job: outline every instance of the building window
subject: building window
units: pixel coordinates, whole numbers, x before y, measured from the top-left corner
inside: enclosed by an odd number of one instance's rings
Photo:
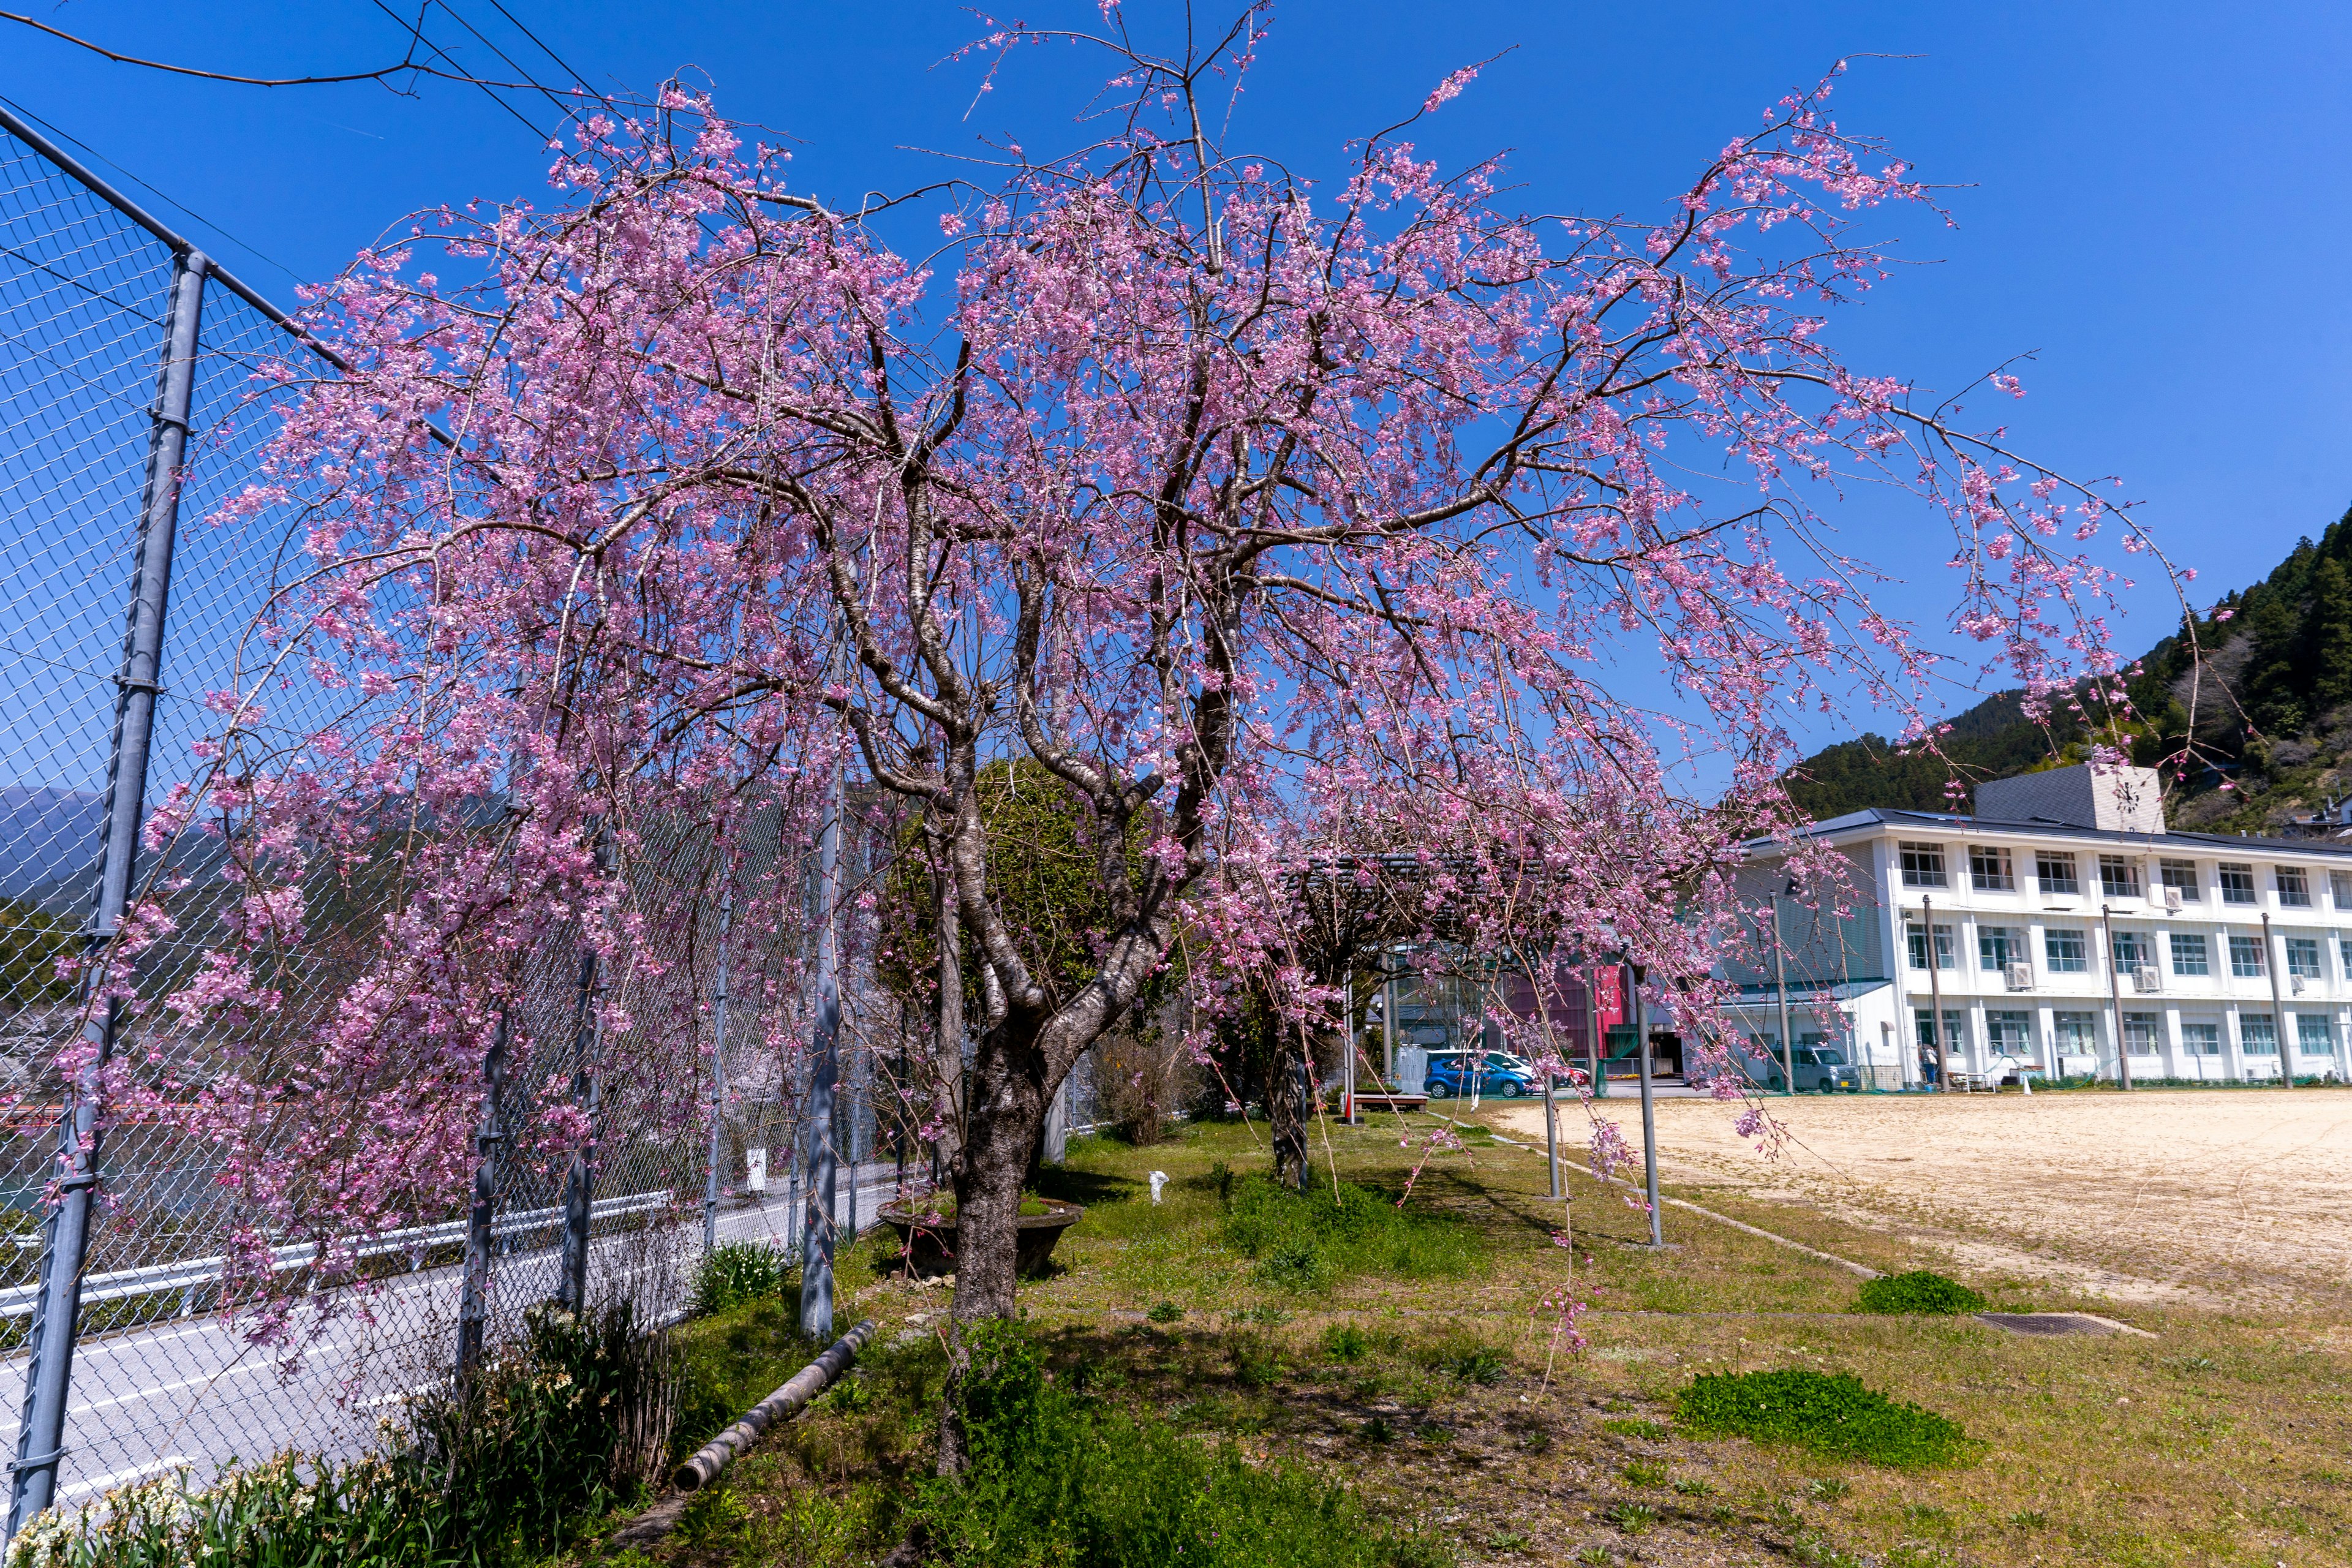
[[[1904,842],[1898,847],[1903,886],[1907,888],[1939,889],[1947,886],[1942,846],[1934,844]]]
[[[2159,873],[2163,888],[2177,891],[2183,902],[2196,902],[2200,900],[2200,886],[2194,861],[2168,860],[2160,861]]]
[[[2021,1011],[1987,1011],[1988,1046],[1992,1052],[2021,1056],[2029,1052],[2032,1015]]]
[[[1910,968],[1924,970],[1929,967],[1927,960],[1927,940],[1926,928],[1918,922],[1906,922]],[[1937,959],[1935,968],[1950,971],[1956,967],[1954,927],[1938,923],[1934,929]]]
[[[2352,937],[2339,938],[2339,957],[2348,975],[2352,975]]]
[[[2352,909],[2352,871],[2332,870],[2328,873],[2331,900],[2334,907],[2340,910]]]
[[[2273,1056],[2277,1054],[2278,1041],[2273,1018],[2270,1014],[2240,1014],[2239,1026],[2239,1039],[2242,1053],[2247,1056]]]
[[[2049,969],[2054,973],[2087,973],[2087,947],[2084,931],[2074,930],[2048,929],[2045,932],[2045,957]]]
[[[1979,926],[1979,930],[1980,969],[1989,972],[2000,972],[2009,964],[2028,962],[2024,932],[2014,928]]]
[[[2168,934],[2174,973],[2186,976],[2205,976],[2211,973],[2209,943],[2206,935],[2175,932]]]
[[[2078,895],[2080,891],[2074,857],[2072,853],[2042,851],[2036,855],[2036,869],[2041,891],[2045,895]]]
[[[2266,973],[2263,940],[2256,936],[2231,934],[2228,939],[2231,975],[2238,978],[2261,978]]]
[[[2312,907],[2312,899],[2306,874],[2304,868],[2279,866],[2274,868],[2274,886],[2281,907]]]
[[[1933,1009],[1917,1007],[1914,1010],[1916,1044],[1924,1048],[1933,1048],[1937,1043]],[[1966,1037],[1965,1016],[1961,1010],[1947,1009],[1944,1014],[1944,1033],[1955,1047],[1964,1044]]]
[[[2317,939],[2289,936],[2283,938],[2288,975],[2315,980],[2321,977],[2320,946]]]
[[[2103,897],[2110,899],[2138,899],[2141,892],[2139,867],[2135,862],[2123,857],[2101,856],[2098,863]]]
[[[2217,1057],[2221,1054],[2219,1026],[2215,1024],[2185,1022],[2180,1025],[2181,1047],[2183,1053],[2189,1056]]]
[[[2218,878],[2222,901],[2229,904],[2252,904],[2257,901],[2252,866],[2223,863],[2218,868]]]
[[[2013,891],[2015,885],[2011,852],[2007,848],[1972,845],[1969,849],[1970,872],[1973,889],[1979,891]]]
[[[2331,1020],[2326,1015],[2302,1014],[2295,1016],[2297,1049],[2299,1054],[2307,1057],[2333,1057],[2335,1045]]]
[[[2055,1040],[2060,1056],[2095,1057],[2097,1053],[2096,1015],[2084,1012],[2058,1012],[2053,1015]]]
[[[2142,966],[2154,965],[2155,960],[2152,940],[2147,933],[2118,931],[2113,933],[2113,962],[2117,973],[2126,974]]]
[[[2132,1056],[2147,1056],[2157,1054],[2160,1026],[2158,1015],[2145,1013],[2128,1013],[2124,1016],[2124,1030],[2126,1051]]]

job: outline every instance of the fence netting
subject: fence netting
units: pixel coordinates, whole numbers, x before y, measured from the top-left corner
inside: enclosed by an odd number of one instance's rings
[[[94,1005],[74,973],[99,921],[110,784],[123,788],[126,637],[150,496],[173,289],[186,251],[16,131],[0,130],[0,1339],[4,1442],[20,1460],[31,1411],[19,1404],[59,1175],[58,1127],[78,1090],[60,1061],[89,1036]],[[138,852],[133,884],[170,888],[171,930],[145,949],[110,1043],[121,1082],[150,1087],[144,1109],[107,1109],[55,1489],[62,1503],[184,1465],[198,1472],[287,1450],[348,1455],[403,1401],[446,1383],[456,1364],[469,1190],[453,1186],[444,1215],[342,1238],[350,1256],[325,1270],[315,1237],[230,1266],[245,1215],[220,1151],[168,1104],[228,1060],[268,1061],[261,1044],[190,1026],[165,1006],[222,941],[237,897],[220,839],[188,835]],[[719,1237],[795,1244],[803,1234],[805,1066],[792,1050],[804,1011],[793,931],[725,921],[730,877],[802,874],[780,814],[736,802],[735,853],[718,852],[719,817],[670,805],[630,826],[629,894],[649,911],[635,947],[584,968],[582,932],[551,925],[523,962],[512,1026],[541,1043],[537,1063],[582,1064],[593,1086],[593,1220],[586,1266],[592,1303],[626,1297],[652,1322],[684,1308],[711,1187],[719,1189]],[[289,747],[345,722],[350,694],[271,637],[272,618],[304,568],[296,517],[223,510],[255,479],[282,399],[335,368],[278,318],[215,274],[205,287],[142,814],[200,775],[220,721],[207,697],[268,687],[267,731]],[[561,1290],[565,1163],[532,1158],[521,1133],[562,1079],[537,1073],[503,1082],[479,1152],[494,1168],[495,1209],[483,1336],[491,1352],[519,1337],[523,1312]],[[917,1033],[900,1001],[851,984],[835,1146],[842,1154],[841,1217],[864,1223],[892,1189],[929,1176],[908,1089]],[[283,976],[289,1017],[329,1008],[401,897],[395,875],[358,876],[314,901],[310,918],[335,928]],[[257,1267],[298,1302],[289,1332],[258,1336],[236,1299]],[[606,1038],[593,1023],[593,1003],[620,987],[631,1037]],[[439,824],[440,832],[495,832],[499,805],[485,801],[476,820]],[[717,1002],[722,965],[733,979],[721,1075]]]

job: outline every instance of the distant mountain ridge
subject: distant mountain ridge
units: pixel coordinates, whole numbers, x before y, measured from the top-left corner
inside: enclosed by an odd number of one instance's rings
[[[52,884],[66,882],[87,871],[97,861],[103,796],[99,792],[23,785],[0,785],[0,898],[23,899]]]
[[[2332,802],[2352,795],[2352,510],[2314,540],[2307,537],[2263,581],[2227,595],[2207,616],[2190,621],[2145,652],[2126,683],[2132,710],[2113,724],[2135,761],[2149,766],[2189,747],[2194,759],[2183,776],[2168,776],[2167,816],[2174,827],[2207,831],[2310,832],[2309,820]],[[1948,720],[1940,757],[1899,747],[1875,733],[1825,747],[1790,770],[1785,780],[1797,805],[1817,820],[1867,807],[1966,811],[1973,784],[2084,760],[2108,715],[2064,716],[2042,725],[2025,718],[2020,689],[1996,693]],[[2204,657],[2193,736],[2190,732],[2191,631]]]

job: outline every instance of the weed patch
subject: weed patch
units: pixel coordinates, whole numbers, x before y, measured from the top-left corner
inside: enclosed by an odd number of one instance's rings
[[[1258,1283],[1294,1292],[1320,1292],[1345,1279],[1368,1273],[1405,1279],[1458,1278],[1475,1272],[1483,1261],[1482,1243],[1472,1227],[1433,1215],[1402,1210],[1383,1195],[1351,1183],[1300,1194],[1258,1175],[1227,1181],[1224,1240],[1234,1251],[1253,1260]]]
[[[964,1382],[963,1415],[974,1463],[964,1477],[922,1482],[911,1512],[934,1558],[961,1568],[1023,1568],[1037,1563],[1082,1563],[1105,1568],[1151,1568],[1180,1562],[1197,1568],[1387,1568],[1424,1562],[1414,1541],[1377,1529],[1349,1493],[1285,1462],[1253,1468],[1234,1447],[1188,1440],[1165,1422],[1137,1419],[1048,1381],[1034,1346],[1012,1325],[987,1325],[973,1332],[974,1372]]]
[[[703,1257],[695,1273],[691,1309],[697,1317],[723,1312],[752,1301],[782,1297],[789,1265],[783,1250],[767,1244],[750,1241],[722,1243]]]
[[[1865,1313],[1926,1315],[1965,1315],[1985,1310],[1988,1305],[1987,1298],[1969,1287],[1929,1270],[1916,1270],[1901,1274],[1881,1276],[1864,1282],[1857,1295],[1855,1310]]]
[[[1767,1372],[1702,1374],[1677,1397],[1676,1418],[1692,1433],[1743,1436],[1758,1441],[1788,1443],[1899,1468],[1917,1468],[1955,1462],[1970,1452],[1964,1432],[1956,1423],[1919,1406],[1889,1399],[1848,1374],[1825,1374],[1800,1368]]]

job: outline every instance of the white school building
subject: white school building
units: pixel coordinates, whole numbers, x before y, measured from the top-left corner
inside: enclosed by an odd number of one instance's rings
[[[2352,1079],[2352,841],[2168,832],[2153,771],[2082,766],[1979,784],[1973,816],[1872,808],[1817,823],[1808,832],[1842,854],[1852,867],[1851,913],[1845,920],[1785,895],[1780,845],[1752,845],[1742,885],[1754,902],[1775,901],[1790,1027],[1798,1044],[1842,1047],[1887,1089],[1920,1083],[1922,1047],[1935,1043],[1937,993],[1954,1071],[1984,1074],[2006,1059],[2044,1072],[2117,1077],[2119,1046],[2135,1079],[2276,1080],[2288,1052],[2295,1077]],[[1739,990],[1732,1015],[1741,1028],[1778,1050],[1782,983],[1767,943],[1763,964],[1726,970]]]

